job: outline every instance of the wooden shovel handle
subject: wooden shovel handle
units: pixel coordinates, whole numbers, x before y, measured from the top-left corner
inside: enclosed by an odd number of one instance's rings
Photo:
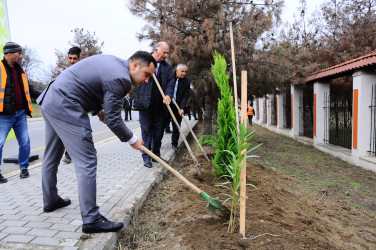
[[[199,194],[201,194],[202,191],[196,186],[190,182],[183,176],[178,172],[170,166],[160,158],[150,151],[150,150],[143,146],[141,146],[143,152],[144,152],[158,162],[167,169],[174,175],[182,181],[194,191]]]

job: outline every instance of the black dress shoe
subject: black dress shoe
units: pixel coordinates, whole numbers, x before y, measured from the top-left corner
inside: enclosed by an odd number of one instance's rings
[[[48,207],[44,207],[44,212],[48,213],[51,212],[55,211],[57,209],[65,207],[71,204],[71,200],[69,199],[63,199],[59,196],[57,201],[52,205]]]
[[[144,161],[144,167],[151,168],[152,168],[152,162],[150,161]]]
[[[6,183],[8,180],[0,174],[0,183]]]
[[[165,130],[166,133],[172,133],[172,131],[170,130]]]
[[[123,228],[123,223],[119,222],[113,222],[108,220],[103,216],[102,216],[95,221],[96,222],[85,224],[83,224],[82,229],[83,232],[86,233],[92,233],[111,232],[115,232]]]
[[[28,170],[26,169],[22,169],[20,175],[20,177],[21,179],[26,178],[30,176]]]
[[[164,162],[168,164],[168,161],[160,157],[159,156],[160,159],[164,161]],[[152,159],[152,162],[158,162],[156,160]]]
[[[176,145],[172,145],[173,152],[174,150],[176,152],[178,149]]]

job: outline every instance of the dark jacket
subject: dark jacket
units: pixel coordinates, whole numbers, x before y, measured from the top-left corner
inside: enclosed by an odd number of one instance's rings
[[[13,78],[12,70],[10,66],[8,64],[4,58],[2,61],[5,67],[5,69],[7,73],[7,80],[5,89],[4,104],[3,112],[0,113],[0,114],[5,115],[15,115],[16,113],[16,109],[15,100],[16,102],[15,93],[15,84]],[[18,77],[18,81],[22,90],[23,96],[24,109],[25,109],[27,115],[31,117],[31,112],[28,106],[28,103],[26,99],[23,83],[21,75],[23,73],[25,73],[19,64],[15,64],[15,69],[16,67]],[[29,84],[29,90],[31,98],[38,98],[41,92],[40,90],[34,88],[33,86]]]
[[[137,88],[134,100],[133,108],[136,110],[145,110],[149,108],[151,100],[152,92],[154,81],[153,77],[150,77],[148,83],[141,86]],[[174,89],[174,77],[171,65],[164,61],[160,62],[160,73],[158,77],[160,78],[159,82],[164,93],[172,98]]]
[[[132,98],[129,98],[129,103],[126,97],[124,97],[123,100],[123,109],[126,110],[131,109],[132,107]]]
[[[176,101],[180,109],[184,109],[187,105],[190,94],[190,85],[191,81],[186,77],[182,79],[179,79],[178,83],[178,87],[176,95]],[[177,78],[176,73],[174,74],[175,84]]]

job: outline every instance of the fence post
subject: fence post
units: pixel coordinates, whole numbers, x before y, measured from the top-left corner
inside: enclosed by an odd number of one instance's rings
[[[370,108],[372,101],[372,87],[376,82],[376,73],[371,71],[362,70],[356,71],[353,75],[353,107],[352,140],[352,155],[353,159],[357,161],[360,157],[369,156],[369,152],[371,124],[371,115]]]
[[[292,137],[299,136],[301,132],[301,125],[303,122],[303,118],[299,113],[299,102],[303,97],[303,91],[302,87],[293,85],[291,85],[291,127],[290,136]]]
[[[330,86],[329,82],[315,82],[314,85],[313,101],[314,109],[313,107],[314,112],[313,125],[313,141],[315,145],[319,144],[324,143],[325,128],[329,129],[329,113],[331,112],[325,112],[324,106],[326,105],[325,102],[325,95],[329,96],[330,94]]]

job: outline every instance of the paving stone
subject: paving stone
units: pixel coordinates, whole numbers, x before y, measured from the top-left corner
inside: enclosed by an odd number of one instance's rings
[[[27,222],[29,223],[25,225],[26,227],[33,228],[45,229],[50,227],[54,224],[46,222],[30,221],[31,222]]]
[[[15,214],[12,215],[6,214],[2,215],[0,217],[1,220],[19,220],[25,217],[25,215]]]
[[[57,238],[66,239],[70,239],[79,240],[81,235],[84,233],[80,232],[82,233],[76,232],[58,232],[56,235]]]
[[[46,237],[51,237],[57,234],[59,232],[56,230],[46,229],[38,228],[34,228],[28,232],[27,231],[27,235],[37,236]]]
[[[51,229],[61,231],[73,232],[80,226],[68,224],[54,224],[49,228]]]
[[[49,218],[43,222],[54,223],[52,224],[56,223],[67,224],[71,224],[69,223],[73,220],[72,219],[64,218],[56,218],[50,217],[52,218]]]
[[[11,227],[7,227],[2,230],[2,233],[16,234],[16,235],[20,234],[24,234],[31,230],[31,228],[21,227],[17,227],[9,226]]]
[[[34,236],[22,235],[18,235],[14,233],[2,239],[2,241],[7,242],[26,243],[28,243],[36,237]]]
[[[32,222],[42,222],[46,220],[47,219],[49,218],[46,216],[41,215],[37,216],[33,215],[29,215],[27,216],[22,217],[22,220],[24,220]]]
[[[0,233],[0,240],[1,240],[9,235],[10,234]]]
[[[12,227],[20,227],[24,226],[27,222],[28,221],[20,221],[10,220],[6,220],[8,221],[4,221],[1,225],[1,226]]]
[[[59,246],[62,240],[62,239],[46,237],[37,237],[34,239],[29,243],[34,244],[35,244],[43,246]]]

